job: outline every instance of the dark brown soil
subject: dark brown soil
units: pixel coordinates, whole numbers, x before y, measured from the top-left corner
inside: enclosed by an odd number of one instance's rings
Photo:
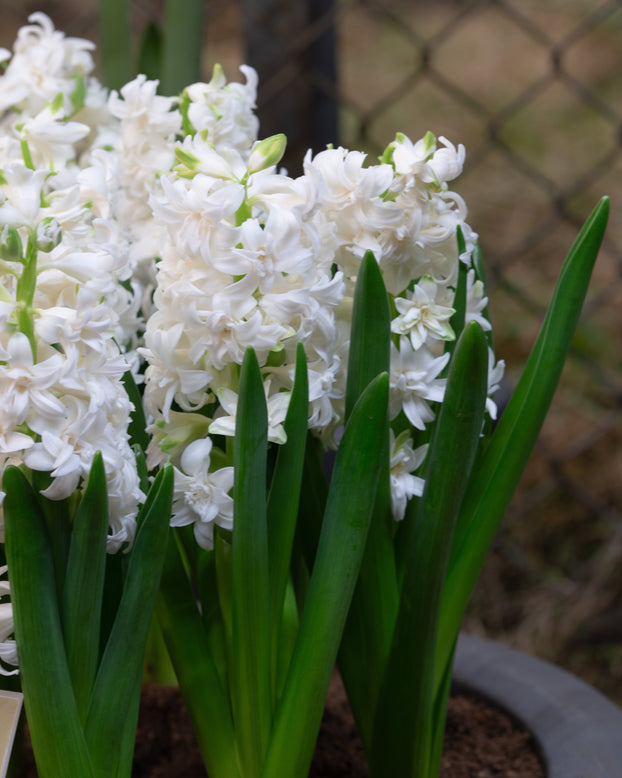
[[[483,702],[463,696],[453,696],[449,704],[445,745],[440,778],[546,778],[529,734],[518,728],[507,716]],[[133,773],[134,778],[207,778],[183,700],[178,690],[170,687],[151,686],[144,688],[139,721]],[[341,683],[334,677],[309,778],[367,778],[368,773],[362,747],[357,735]],[[24,767],[18,778],[37,778],[31,754],[27,754]]]

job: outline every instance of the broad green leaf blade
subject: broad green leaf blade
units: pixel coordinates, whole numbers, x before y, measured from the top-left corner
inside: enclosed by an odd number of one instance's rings
[[[166,500],[168,489],[173,489],[174,477],[171,466],[166,465],[158,471],[158,472],[147,492],[145,502],[141,505],[136,522],[136,536],[138,536],[144,523],[148,517],[153,521],[153,517],[156,511],[164,505],[166,505]],[[140,472],[140,461],[137,462],[139,474]],[[164,486],[162,482],[166,480],[168,485]],[[171,512],[169,509],[169,519]]]
[[[70,550],[61,608],[61,616],[68,663],[76,702],[81,720],[84,724],[99,658],[102,606],[106,561],[106,540],[108,525],[108,505],[105,470],[101,453],[97,452],[93,460],[86,488],[74,519]]]
[[[259,775],[268,742],[272,709],[268,544],[266,512],[267,441],[268,417],[263,383],[257,359],[252,349],[248,349],[241,369],[234,452],[234,519],[232,549],[232,615],[233,653],[231,671],[231,684],[234,720],[242,771],[245,777],[254,778]]]
[[[132,449],[136,459],[137,471],[139,479],[139,484],[141,491],[146,494],[149,492],[150,482],[144,450],[139,444],[133,444]]]
[[[49,472],[31,471],[30,476],[33,488],[38,497],[41,513],[44,518],[54,566],[57,594],[57,600],[61,602],[71,539],[71,513],[68,499],[54,500],[44,497],[42,493],[50,486],[52,479]]]
[[[157,604],[157,615],[172,662],[190,715],[206,769],[213,778],[242,778],[238,765],[229,697],[222,685],[211,652],[207,632],[198,609],[195,595],[187,576],[179,550],[175,532],[169,534],[165,561]]]
[[[200,548],[197,543],[194,534],[194,530],[192,524],[176,528],[176,535],[179,542],[179,547],[185,565],[189,572],[190,577],[194,579],[198,575]]]
[[[16,467],[8,466],[3,475],[3,489],[6,494],[3,504],[5,531],[5,547],[11,586],[11,597],[20,664],[20,674],[31,738],[40,778],[85,778],[94,776],[72,689],[63,640],[48,536],[35,493],[24,476]]]
[[[455,650],[455,644],[450,654],[450,658],[447,664],[434,700],[433,722],[432,743],[429,774],[433,778],[437,778],[440,772],[446,726],[447,712],[447,707],[452,685],[453,665]]]
[[[320,440],[308,431],[307,435],[299,507],[296,530],[292,552],[292,580],[299,614],[303,610],[310,574],[313,567],[317,550],[328,493],[327,477],[325,473],[323,447]]]
[[[435,689],[434,678],[437,627],[445,574],[449,558],[456,519],[477,449],[484,418],[487,383],[487,344],[480,326],[472,321],[463,330],[452,359],[444,397],[430,450],[425,485],[411,537],[407,540],[406,565],[394,638],[376,713],[370,761],[371,775],[377,778],[388,775],[428,778],[433,741]]]
[[[316,740],[329,683],[363,553],[380,471],[377,453],[386,435],[388,394],[388,375],[382,374],[375,379],[363,394],[352,412],[337,454],[318,548],[289,672],[276,716],[262,778],[297,778],[307,775]]]
[[[368,745],[376,699],[389,653],[398,605],[398,591],[393,542],[393,520],[391,514],[389,432],[387,424],[386,436],[376,454],[381,468],[373,514],[359,576],[347,621],[339,654],[339,665],[363,742]],[[390,307],[380,268],[371,252],[366,252],[359,270],[354,297],[346,396],[346,417],[363,390],[376,375],[390,370]]]
[[[367,251],[360,265],[353,302],[351,343],[349,351],[346,393],[346,421],[360,396],[371,381],[381,372],[389,371],[390,312],[386,290],[378,264],[371,251]]]
[[[171,513],[174,476],[172,465],[166,465],[158,474],[152,486],[153,498],[147,500],[148,508],[140,522],[130,557],[127,575],[118,611],[96,678],[86,719],[85,734],[98,778],[129,776],[131,769],[131,753],[119,753],[119,749],[111,748],[111,743],[121,743],[128,728],[135,731],[138,706],[136,698],[140,691],[145,646],[153,613],[163,565]]]
[[[451,355],[454,351],[458,340],[464,328],[466,319],[467,285],[468,266],[463,262],[458,260],[458,277],[453,306],[454,313],[449,322],[452,329],[455,335],[455,340],[446,342],[446,352]],[[461,256],[466,250],[466,246],[462,230],[458,227],[457,234],[458,252]],[[447,375],[448,366],[447,366],[443,375]]]
[[[321,441],[309,432],[306,440],[306,444],[301,494],[297,527],[298,538],[304,559],[309,572],[313,567],[322,525],[322,518],[325,512],[328,490],[326,475],[323,466],[323,450]]]
[[[148,79],[153,80],[159,79],[162,71],[163,45],[163,37],[161,31],[153,21],[149,21],[145,27],[140,44],[138,60],[138,72],[146,75]]]
[[[230,561],[231,552],[230,533],[215,526],[214,539],[214,549],[207,551],[200,549],[199,568],[196,578],[188,576],[192,581],[195,598],[198,591],[201,618],[207,635],[209,651],[223,688],[228,690],[228,662],[231,655],[231,585],[232,579]],[[228,587],[228,591],[222,592],[222,586]],[[223,536],[229,536],[228,542]]]
[[[233,645],[232,603],[233,599],[232,590],[232,554],[231,533],[226,533],[217,527],[214,534],[214,561],[216,585],[213,595],[217,595],[217,602],[206,601],[202,596],[200,600],[204,617],[211,610],[219,615],[222,619],[227,655],[232,655]],[[207,624],[205,617],[203,622]]]
[[[102,63],[103,79],[106,86],[111,89],[119,89],[132,79],[130,19],[130,5],[129,0],[99,0],[99,34]]]
[[[127,710],[125,717],[126,725],[121,732],[121,738],[119,742],[117,761],[118,767],[114,778],[131,778],[133,758],[136,739],[136,733],[140,704],[140,696],[142,684],[142,676],[135,676],[133,680],[133,686],[128,685],[127,690],[128,697],[127,702]]]
[[[126,554],[120,551],[114,554],[106,554],[105,569],[104,589],[100,630],[100,648],[99,655],[102,656],[115,620],[122,594],[127,566]]]
[[[274,684],[275,692],[275,703],[280,699],[289,669],[298,633],[300,617],[300,613],[297,602],[294,582],[290,579],[286,588],[279,631],[279,638],[275,660],[276,670],[276,679]]]
[[[167,0],[163,25],[163,51],[161,81],[161,92],[166,95],[174,95],[179,93],[187,86],[201,80],[201,55],[204,37],[203,20],[205,0],[185,0],[181,3],[177,0]]]
[[[296,356],[296,373],[294,385],[284,425],[287,436],[287,442],[279,447],[268,498],[267,508],[268,536],[270,563],[271,616],[277,618],[282,608],[298,511],[307,435],[308,403],[308,381],[305,352],[302,344],[298,344]]]
[[[155,684],[162,686],[179,686],[178,681],[168,653],[160,625],[155,613],[150,626],[146,645],[142,681],[142,685]]]
[[[270,615],[272,627],[273,681],[276,682],[276,657],[279,651],[278,638],[282,619],[284,598],[288,579],[297,519],[306,445],[308,412],[308,379],[305,352],[300,342],[297,348],[295,381],[284,425],[288,441],[279,448],[269,493],[267,508],[270,590]]]
[[[133,410],[131,413],[128,431],[132,446],[139,445],[143,452],[146,452],[150,439],[147,430],[147,425],[142,402],[142,396],[131,372],[127,371],[123,376],[123,383],[129,399],[133,406]]]
[[[448,653],[458,632],[465,607],[501,520],[515,490],[536,440],[556,389],[573,337],[605,230],[609,207],[608,198],[603,198],[587,220],[571,249],[562,269],[540,332],[515,391],[471,477],[462,506],[448,573],[439,629],[439,660],[437,668],[437,678],[448,661]]]

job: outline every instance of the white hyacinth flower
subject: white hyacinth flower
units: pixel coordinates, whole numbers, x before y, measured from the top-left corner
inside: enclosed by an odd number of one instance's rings
[[[423,463],[428,450],[428,445],[422,445],[416,449],[412,448],[412,437],[407,429],[395,437],[393,430],[390,430],[390,475],[392,512],[394,520],[401,521],[404,517],[408,501],[414,496],[422,496],[425,480],[413,474]]]
[[[497,406],[493,398],[495,393],[499,390],[505,370],[505,361],[501,360],[495,361],[495,355],[493,349],[488,348],[488,383],[486,405],[486,410],[492,420],[497,420]]]
[[[229,493],[233,486],[233,467],[224,467],[210,473],[210,456],[213,442],[208,438],[193,441],[188,445],[181,457],[180,468],[175,468],[175,484],[171,526],[184,526],[193,523],[196,540],[203,548],[210,549],[213,545],[213,530],[215,524],[229,530],[233,527],[233,500]]]
[[[399,335],[409,336],[413,349],[418,350],[426,341],[430,337],[442,340],[455,340],[455,334],[448,322],[455,312],[453,308],[440,304],[436,301],[438,290],[438,284],[429,276],[424,276],[405,297],[396,297],[394,301],[399,315],[391,321],[391,331]]]
[[[14,631],[14,626],[13,613],[11,604],[8,600],[10,593],[10,585],[8,581],[4,580],[0,580],[0,622],[0,675],[14,675],[18,673],[18,669],[8,670],[4,665],[10,665],[17,668],[18,663],[17,648],[15,639],[11,637]],[[6,575],[8,569],[6,565],[0,568],[0,576]]]
[[[264,389],[267,403],[268,425],[268,440],[280,444],[286,443],[287,437],[283,425],[289,404],[290,394],[286,392],[278,392],[270,395],[271,380],[269,379],[264,382]],[[238,397],[237,393],[226,387],[215,389],[224,415],[216,417],[209,427],[209,433],[215,435],[234,436],[235,432]]]
[[[488,299],[485,295],[484,285],[481,280],[476,280],[475,274],[475,270],[471,268],[468,272],[467,277],[467,291],[465,321],[467,322],[476,321],[482,328],[485,332],[491,330],[491,324],[484,314],[484,312],[488,304]]]
[[[437,378],[449,360],[449,354],[435,357],[424,347],[415,351],[407,338],[401,337],[399,352],[393,345],[391,352],[389,410],[390,418],[395,418],[402,409],[411,425],[420,430],[425,429],[425,425],[434,420],[435,415],[429,402],[439,403],[443,401],[446,379]]]

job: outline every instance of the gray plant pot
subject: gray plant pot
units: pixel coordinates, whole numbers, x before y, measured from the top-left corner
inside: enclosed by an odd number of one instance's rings
[[[454,666],[454,683],[457,688],[472,691],[506,712],[532,733],[538,745],[547,769],[547,778],[622,778],[622,710],[593,688],[571,674],[551,664],[489,640],[461,635],[458,644]]]

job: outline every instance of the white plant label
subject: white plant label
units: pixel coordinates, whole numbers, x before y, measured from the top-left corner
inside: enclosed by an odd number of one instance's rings
[[[0,691],[0,778],[5,778],[7,771],[23,700],[23,695],[20,693],[5,691]]]

